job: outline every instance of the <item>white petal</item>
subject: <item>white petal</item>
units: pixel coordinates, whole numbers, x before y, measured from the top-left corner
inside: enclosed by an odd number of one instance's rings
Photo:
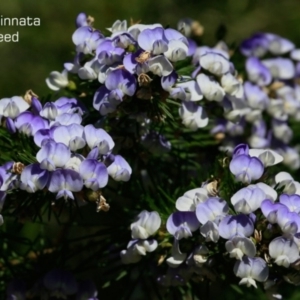
[[[259,158],[261,160],[265,167],[272,166],[279,163],[283,161],[283,157],[276,152],[270,149],[251,149],[250,148],[249,153],[250,156]]]
[[[222,101],[225,95],[225,92],[218,82],[204,74],[199,74],[197,77],[197,82],[203,94],[206,99],[212,101],[214,100],[218,102]]]
[[[180,249],[179,248],[179,242],[176,240],[175,239],[173,244],[172,251],[172,256],[170,257],[166,260],[168,265],[173,268],[177,268],[178,266],[184,262],[187,256],[187,254],[185,253],[181,253]]]

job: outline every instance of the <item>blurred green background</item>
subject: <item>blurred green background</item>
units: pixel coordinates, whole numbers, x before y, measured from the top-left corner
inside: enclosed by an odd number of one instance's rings
[[[204,43],[213,46],[215,42],[215,33],[220,24],[225,24],[228,31],[226,41],[230,43],[240,41],[256,31],[267,31],[279,34],[291,39],[300,46],[300,0],[176,0],[129,0],[125,1],[115,0],[90,0],[80,1],[76,0],[68,1],[54,0],[50,1],[22,0],[12,0],[8,1],[0,0],[0,14],[4,17],[37,17],[41,19],[41,27],[0,27],[0,33],[13,33],[19,30],[19,43],[0,43],[1,70],[0,75],[0,98],[23,94],[25,90],[31,88],[39,95],[46,95],[49,91],[45,83],[45,79],[52,70],[62,71],[63,63],[72,60],[73,46],[71,36],[75,28],[74,23],[75,18],[79,12],[84,12],[95,17],[95,27],[102,30],[111,26],[115,19],[140,20],[144,23],[152,23],[157,22],[175,27],[180,18],[189,17],[200,21],[205,28]]]

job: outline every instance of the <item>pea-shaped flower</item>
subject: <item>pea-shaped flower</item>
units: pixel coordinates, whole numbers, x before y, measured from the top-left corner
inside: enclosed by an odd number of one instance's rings
[[[223,100],[225,93],[224,89],[220,86],[218,82],[212,78],[202,73],[197,76],[197,82],[205,98],[210,101],[215,101],[219,102]]]
[[[121,251],[120,253],[120,257],[123,264],[127,264],[136,263],[140,261],[142,257],[138,252],[135,246],[136,245],[131,245],[127,247],[127,251],[126,249]],[[133,242],[131,240],[129,244]]]
[[[230,73],[227,73],[223,75],[221,79],[221,83],[222,87],[226,93],[232,96],[234,96],[238,98],[243,98],[244,96],[244,91],[242,83],[234,76]]]
[[[206,241],[211,241],[216,243],[219,239],[219,233],[218,226],[215,222],[211,221],[207,221],[200,229],[200,233],[204,236]]]
[[[155,233],[159,228],[161,224],[161,219],[158,213],[154,211],[153,212],[149,212],[145,210],[138,215],[137,220],[133,223],[131,224],[132,236],[133,239],[146,239],[150,236],[155,234]]]
[[[248,57],[246,64],[246,68],[248,75],[250,81],[255,83],[259,85],[260,86],[265,86],[271,83],[272,77],[270,72],[268,68],[262,64],[260,60],[258,58],[254,57],[250,57],[249,59]]]
[[[100,31],[96,30],[89,26],[83,26],[81,27],[80,27],[73,33],[72,38],[73,43],[76,45],[76,51],[79,53],[89,54],[92,53],[103,40],[104,37]]]
[[[58,112],[58,115],[60,115],[64,113],[72,113],[70,114],[76,113],[82,115],[83,115],[86,110],[86,109],[83,104],[78,101],[78,100],[74,98],[60,97],[59,99],[54,102],[53,102],[57,108]]]
[[[261,210],[263,214],[271,224],[273,224],[277,223],[278,217],[278,211],[282,210],[287,211],[288,211],[288,208],[283,204],[279,203],[275,203],[272,201],[268,199],[265,199],[261,204]]]
[[[56,120],[50,123],[50,127],[54,126],[55,125],[66,125],[77,124],[81,124],[82,120],[82,118],[80,114],[76,113],[63,113],[59,115],[54,119]]]
[[[132,171],[131,167],[123,157],[119,155],[117,155],[114,157],[114,161],[112,164],[111,163],[107,169],[108,173],[114,180],[119,181],[128,181],[130,178]]]
[[[231,201],[231,202],[234,206],[236,212],[241,212],[245,214],[249,214],[249,213],[253,212],[260,207],[261,202],[265,199],[265,194],[262,190],[258,188],[253,186],[251,189],[251,187],[247,187],[240,190],[232,196]]]
[[[18,130],[20,132],[26,135],[30,136],[34,136],[37,131],[41,129],[47,129],[49,125],[47,121],[41,117],[34,114],[28,111],[25,111],[18,116],[15,121],[15,126]]]
[[[230,239],[235,236],[243,236],[248,237],[253,233],[254,229],[254,227],[253,220],[247,215],[239,214],[241,215],[233,215],[227,216],[223,218],[219,225],[219,235],[225,239]]]
[[[264,166],[262,162],[257,158],[255,157],[251,157],[248,155],[243,154],[241,155],[235,156],[230,163],[229,167],[231,172],[236,176],[236,180],[245,183],[249,183],[253,180],[256,180],[260,178],[263,174],[264,170]]]
[[[50,171],[52,171],[56,169],[56,167],[63,167],[67,162],[70,159],[71,155],[70,149],[65,145],[61,143],[57,143],[51,140],[49,140],[44,143],[42,147],[38,152],[36,156],[38,162],[39,162],[42,169],[46,169]]]
[[[190,101],[198,101],[203,99],[203,95],[201,91],[199,86],[196,81],[192,80],[188,81],[186,81],[180,82],[176,84],[176,88],[171,91],[171,93],[177,90],[176,89],[178,87],[181,93],[178,94],[178,98],[181,100]]]
[[[181,33],[176,30],[169,28],[165,30],[164,35],[165,37],[168,41],[168,49],[164,54],[170,61],[174,62],[185,59],[189,54],[189,43],[187,39]]]
[[[122,250],[120,253],[120,258],[121,256],[122,263],[126,264],[135,263],[141,260],[143,254],[143,256],[145,256],[147,252],[153,252],[157,248],[158,244],[156,240],[131,240],[128,244],[126,250]]]
[[[247,102],[251,108],[256,109],[264,110],[265,109],[269,106],[270,101],[266,93],[258,86],[247,81],[247,82],[244,83],[244,87],[245,97]],[[265,125],[263,120],[259,120],[258,123],[263,124],[262,126],[257,128],[261,133],[261,130],[265,131],[266,129],[266,125]]]
[[[299,194],[300,190],[300,186],[299,182],[295,181],[291,175],[289,173],[285,172],[279,172],[275,177],[275,183],[278,184],[278,188],[280,188],[284,187],[283,192],[289,194]]]
[[[142,31],[138,37],[138,43],[140,47],[146,51],[152,52],[155,55],[157,55],[167,51],[168,49],[168,42],[164,35],[164,29],[159,27],[155,27],[157,28],[150,29],[146,29]]]
[[[66,199],[69,198],[74,200],[74,197],[72,192],[78,192],[82,190],[83,185],[83,181],[81,177],[76,171],[69,169],[58,169],[51,173],[51,176],[49,180],[48,187],[49,191],[53,193],[57,193],[56,199],[63,197]]]
[[[249,155],[252,157],[257,157],[264,165],[264,167],[272,166],[279,163],[283,161],[283,157],[274,151],[269,149],[250,149],[249,151]]]
[[[69,147],[71,151],[75,151],[84,147],[86,143],[85,139],[83,137],[84,128],[82,125],[76,124],[69,124],[71,125],[63,126],[59,126],[53,129],[53,139],[58,143],[62,143]]]
[[[58,111],[56,105],[52,102],[47,102],[41,110],[40,109],[39,115],[44,118],[50,120],[55,120],[58,114]]]
[[[34,193],[38,190],[42,190],[46,185],[48,181],[49,176],[49,172],[46,170],[41,169],[39,164],[35,163],[36,164],[31,164],[25,167],[21,174],[20,181],[20,188],[27,191],[29,193]]]
[[[263,259],[258,257],[253,258],[249,258],[245,257],[240,261],[237,261],[234,266],[234,272],[236,276],[242,278],[238,285],[242,285],[246,283],[247,287],[253,286],[257,289],[256,281],[263,282],[267,280],[269,273],[268,267],[266,263]]]
[[[166,76],[170,75],[173,71],[173,66],[170,62],[166,57],[162,55],[159,55],[149,59],[147,62],[149,69],[152,73],[161,77],[162,76]]]
[[[2,115],[6,117],[9,117],[13,119],[19,115],[21,113],[28,109],[30,105],[21,97],[17,96],[15,96],[11,98],[4,98],[0,100],[0,115]]]
[[[282,80],[286,79],[290,79],[294,77],[295,75],[295,67],[293,63],[290,59],[286,58],[276,57],[278,58],[273,58],[262,60],[263,65],[265,65],[269,70],[271,74],[274,79],[282,79]]]
[[[255,185],[250,185],[247,187],[241,189],[237,192],[231,197],[231,202],[234,206],[236,212],[240,212],[246,214],[253,212],[260,208],[263,201],[268,198],[273,200],[274,202],[277,197],[276,191],[267,185],[263,183],[259,183]]]
[[[268,48],[268,49],[272,54],[277,55],[281,55],[289,52],[295,48],[295,45],[289,40],[277,35],[269,33],[265,33],[265,35],[269,41]]]
[[[279,202],[286,206],[291,212],[296,212],[298,215],[300,212],[300,196],[297,194],[287,195],[289,194],[281,194],[279,198]]]
[[[6,163],[0,167],[0,191],[7,191],[7,190],[15,188],[15,183],[17,182],[18,176],[18,175],[11,172],[14,162],[11,161]],[[1,202],[5,200],[1,197],[4,197],[5,199],[5,194],[0,193],[0,209],[2,209],[3,202],[2,204]]]
[[[46,80],[46,83],[51,90],[58,91],[58,90],[67,86],[69,82],[68,79],[68,74],[67,70],[63,70],[61,73],[57,71],[55,71],[51,72],[49,76]]]
[[[108,181],[108,175],[107,170],[104,164],[94,159],[86,159],[81,163],[79,168],[79,172],[81,176],[84,181],[84,185],[88,188],[92,189],[94,191],[99,190],[97,189],[105,187]]]
[[[294,234],[300,232],[300,217],[297,213],[288,211],[288,208],[284,209],[285,208],[282,208],[277,211],[277,222],[283,232],[287,234]]]
[[[170,215],[170,217],[168,218],[166,226],[169,233],[173,235],[178,240],[192,236],[192,232],[196,231],[199,227],[200,224],[196,216],[195,212],[185,211],[183,212],[176,212]]]
[[[297,244],[292,240],[287,239],[283,237],[276,237],[269,245],[269,253],[271,257],[271,258],[275,259],[275,263],[280,266],[282,266],[288,268],[290,264],[296,261],[299,257],[299,250]]]
[[[208,199],[208,194],[206,189],[204,188],[197,188],[188,191],[182,196],[177,199],[176,204],[176,208],[180,211],[195,211],[198,204],[204,202]]]
[[[100,64],[103,65],[113,65],[113,64],[122,62],[123,57],[125,52],[124,49],[123,49],[119,47],[115,47],[113,41],[109,40],[110,39],[106,39],[100,44],[99,44],[96,50],[96,55]]]
[[[98,147],[100,155],[101,154],[106,154],[110,151],[111,151],[115,144],[113,140],[109,134],[104,130],[100,128],[100,129],[95,128],[93,125],[86,125],[84,129],[84,137],[90,149],[93,149],[94,147]]]
[[[206,201],[197,205],[196,212],[197,219],[198,219],[201,224],[204,224],[209,221],[215,222],[217,225],[227,214],[229,209],[228,205],[223,199],[211,197]]]
[[[229,62],[223,55],[212,52],[208,52],[203,55],[200,56],[200,60],[199,60],[201,67],[213,74],[218,76],[222,75],[226,73],[230,70],[230,64]]]
[[[182,105],[179,109],[179,114],[182,119],[182,123],[187,127],[192,130],[195,131],[199,128],[203,128],[203,127],[207,126],[209,120],[207,115],[204,109],[200,106],[193,102],[189,101],[182,101]]]
[[[229,253],[230,257],[233,257],[239,260],[242,260],[242,257],[245,255],[249,257],[254,257],[256,253],[256,248],[254,244],[251,239],[244,237],[236,236],[229,240],[227,241],[225,245],[226,249]]]
[[[251,56],[262,57],[268,50],[269,41],[264,33],[256,33],[249,38],[243,41],[240,46],[241,53],[246,56]]]

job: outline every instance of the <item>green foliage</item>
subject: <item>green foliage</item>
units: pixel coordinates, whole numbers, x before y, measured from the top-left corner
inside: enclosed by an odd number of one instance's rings
[[[13,134],[13,135],[8,132],[6,128],[0,127],[0,147],[1,151],[0,160],[0,165],[10,161],[21,162],[26,164],[30,164],[36,161],[35,154],[39,149],[34,143],[32,139],[22,134]]]

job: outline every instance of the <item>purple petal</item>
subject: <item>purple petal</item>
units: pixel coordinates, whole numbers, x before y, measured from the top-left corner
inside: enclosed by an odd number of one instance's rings
[[[112,164],[111,163],[107,169],[108,173],[114,180],[119,181],[128,181],[130,178],[132,171],[131,167],[123,157],[119,155],[117,155],[114,157],[114,161]]]
[[[57,167],[63,167],[68,160],[70,159],[71,153],[69,148],[63,144],[61,143],[56,143],[50,140],[46,142],[38,152],[36,156],[37,160],[41,163],[41,167],[44,169],[48,169],[50,171],[54,170],[56,166]],[[50,170],[48,167],[50,163]]]
[[[187,224],[191,231],[194,231],[198,229],[200,224],[196,216],[195,212],[176,212],[172,214],[171,214],[167,221],[166,227],[167,227],[168,232],[174,235],[180,226],[181,225],[185,223]]]
[[[48,126],[49,122],[39,116],[32,114],[34,113],[29,112],[26,112],[22,113],[16,118],[15,123],[17,129],[21,132],[28,135],[34,135],[38,130],[43,129],[47,129],[49,125]]]
[[[65,190],[74,192],[78,192],[82,190],[83,185],[83,181],[80,175],[76,171],[68,169],[58,169],[51,173],[51,175],[48,186],[49,191],[53,193],[61,191],[61,190]]]
[[[265,86],[271,83],[272,77],[270,72],[267,67],[266,67],[262,64],[258,58],[254,57],[250,57],[249,59],[248,57],[246,64],[246,68],[249,78],[249,80],[256,83],[260,86]]]
[[[273,224],[277,223],[277,216],[278,210],[284,210],[288,211],[288,208],[284,205],[280,203],[275,203],[272,201],[268,199],[267,199],[263,201],[261,205],[261,209],[263,214],[267,219],[269,222]]]
[[[241,43],[240,49],[243,55],[248,56],[253,56],[260,57],[264,55],[267,52],[268,48],[269,42],[265,34],[259,33],[258,33],[245,40]]]
[[[164,90],[169,90],[169,88],[170,88],[175,84],[178,77],[177,73],[174,70],[170,75],[162,77],[161,78],[161,85]]]
[[[223,199],[217,198],[208,198],[205,202],[198,204],[196,210],[196,214],[197,218],[201,224],[204,224],[209,221],[215,221],[217,224],[228,212],[229,208],[227,204]]]
[[[52,129],[41,129],[36,132],[34,136],[34,141],[37,146],[41,147],[44,142],[44,141],[49,140],[53,140],[53,134],[52,136],[53,131],[53,127]]]
[[[29,193],[33,193],[37,191],[38,190],[42,190],[46,185],[48,181],[49,177],[49,172],[46,170],[41,169],[39,164],[35,163],[37,164],[31,164],[25,167],[21,174],[20,181],[20,188],[27,191]]]
[[[254,229],[254,225],[252,221],[248,216],[241,214],[240,215],[232,216],[228,216],[224,218],[223,219],[220,223],[219,226],[219,235],[225,239],[230,239],[236,235],[241,236],[249,237],[253,233]]]
[[[111,71],[107,76],[105,83],[106,88],[110,90],[120,89],[124,94],[131,96],[135,93],[137,85],[135,77],[134,77],[131,73],[124,69],[116,69],[118,70]]]
[[[253,180],[257,180],[258,179],[263,175],[264,171],[264,167],[262,163],[259,159],[255,157],[251,157],[243,154],[244,155],[235,156],[230,163],[229,167],[231,172],[235,175],[237,180],[245,183],[249,183]]]
[[[246,144],[240,144],[236,146],[233,151],[233,155],[232,156],[234,157],[240,155],[248,155],[249,153],[249,146]]]
[[[146,51],[152,51],[154,42],[158,40],[162,40],[163,39],[164,29],[159,27],[157,27],[153,29],[146,29],[141,32],[138,37],[138,43],[140,47]]]
[[[97,161],[98,160],[90,159],[86,159],[86,160],[82,162],[79,168],[79,172],[85,183],[84,183],[87,188],[90,188],[95,191],[106,186],[108,182],[108,173],[106,168],[104,164]]]
[[[283,204],[292,212],[300,213],[300,196],[296,194],[291,195],[285,194],[281,194],[279,198],[279,202]]]

